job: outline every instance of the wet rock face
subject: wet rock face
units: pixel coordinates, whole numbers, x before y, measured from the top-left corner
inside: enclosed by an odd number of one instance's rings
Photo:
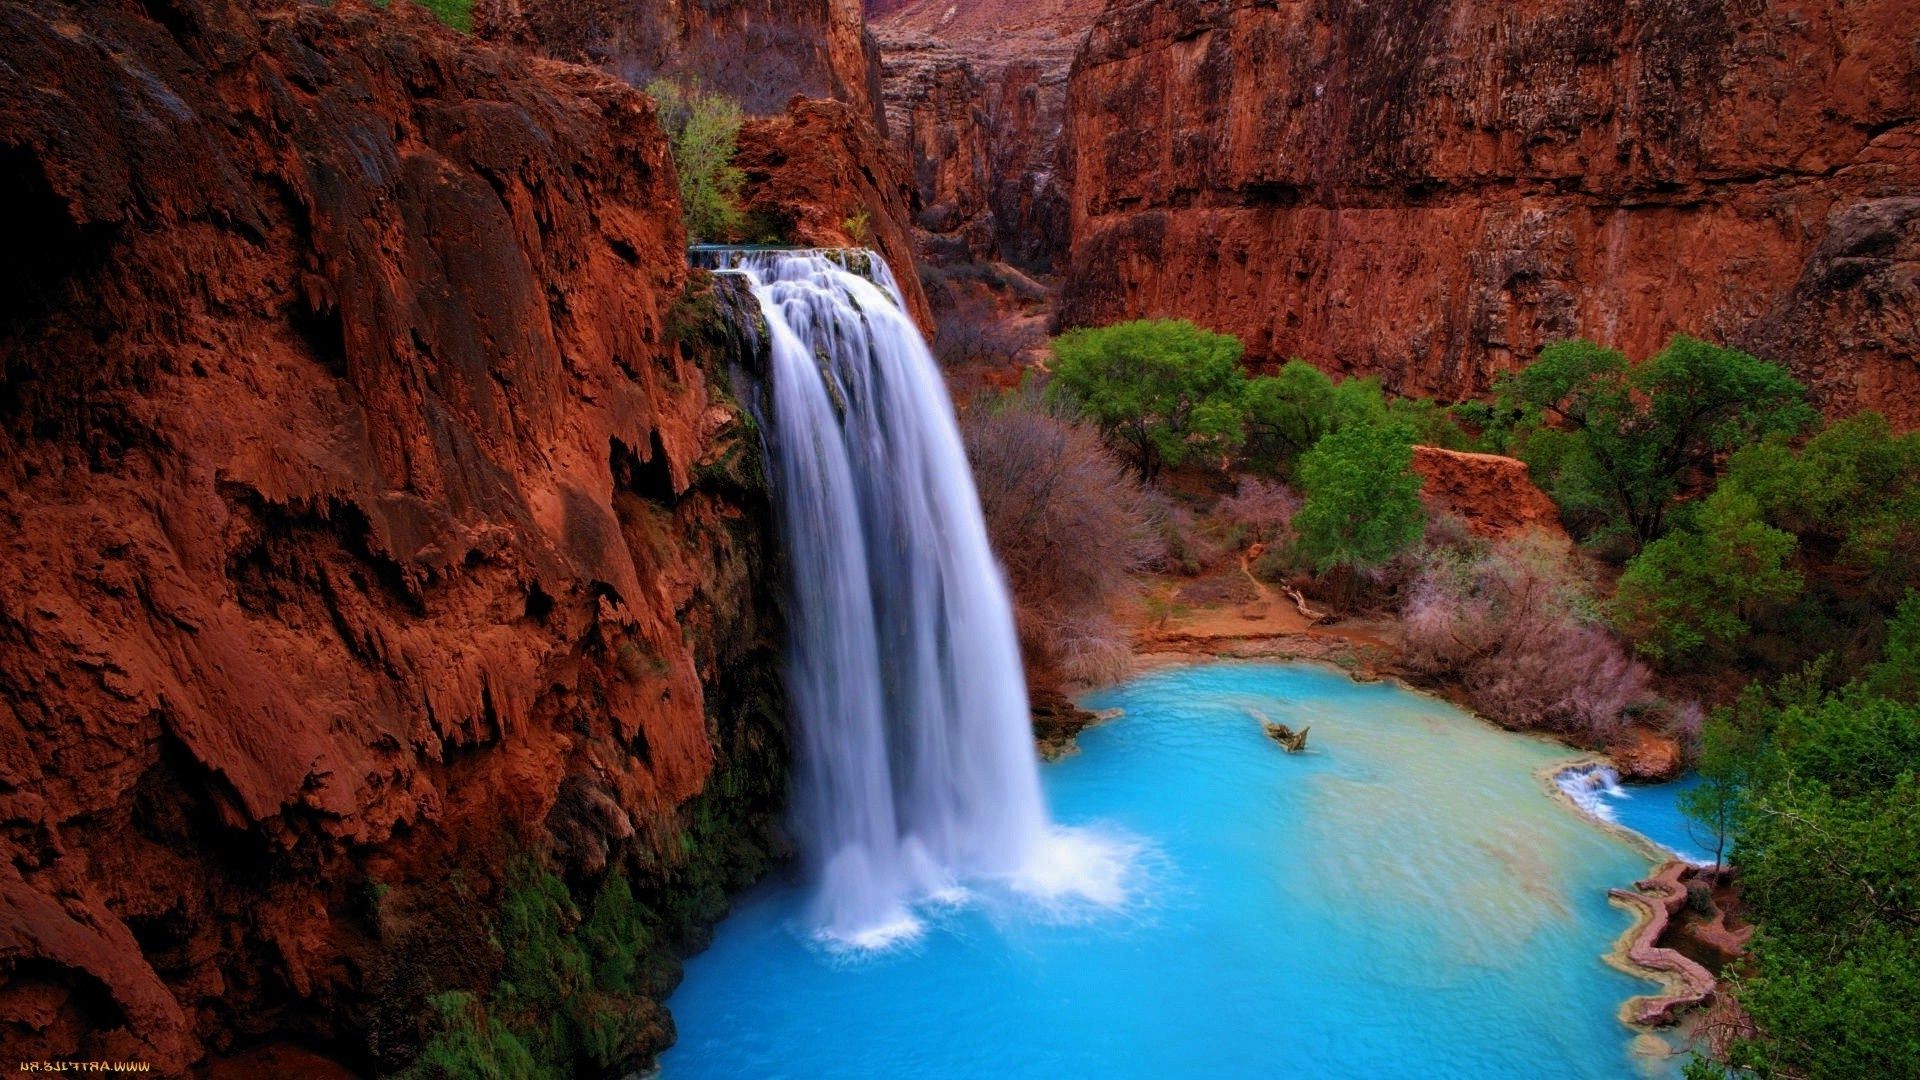
[[[867,12],[882,51],[888,132],[909,158],[925,209],[915,223],[924,258],[939,263],[1004,259],[1033,269],[1051,269],[1066,252],[1069,210],[1061,150],[1068,72],[1075,52],[1101,7],[1101,0],[989,0],[959,5],[947,0],[868,0]]]
[[[290,1036],[368,1069],[401,1063],[419,1040],[426,994],[489,980],[485,924],[509,849],[550,851],[577,883],[623,864],[644,896],[677,873],[679,819],[716,773],[777,739],[766,522],[748,438],[689,330],[683,236],[665,144],[646,98],[599,72],[506,54],[456,37],[417,8],[183,0],[20,0],[0,13],[0,619],[0,1043],[21,1058],[147,1059],[163,1074],[256,1041]],[[778,777],[761,776],[758,814],[779,803]]]
[[[793,95],[841,100],[881,125],[879,53],[865,26],[860,0],[475,0],[475,33],[493,39],[527,45],[556,58],[598,66],[639,87],[661,74],[690,77],[736,98],[749,113],[778,114]]]
[[[872,248],[885,258],[915,320],[925,332],[932,330],[932,317],[914,264],[914,249],[907,225],[918,208],[916,194],[899,153],[849,106],[837,101],[794,99],[782,116],[752,120],[741,129],[736,164],[746,176],[744,207],[750,219],[767,225],[783,240],[804,246]]]
[[[1877,406],[1909,426],[1920,422],[1920,270],[1911,200],[1920,192],[1920,59],[1906,0],[1780,5],[1737,2],[1401,0],[1392,3],[1111,0],[1075,62],[1067,109],[1073,249],[1061,307],[1067,325],[1144,315],[1181,315],[1242,336],[1254,361],[1299,357],[1331,370],[1379,374],[1395,390],[1454,398],[1484,392],[1496,374],[1529,361],[1544,342],[1580,334],[1647,356],[1677,329],[1731,341],[1791,365],[1834,410]]]

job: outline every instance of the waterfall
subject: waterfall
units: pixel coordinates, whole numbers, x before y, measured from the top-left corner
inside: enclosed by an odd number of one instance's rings
[[[1599,820],[1610,823],[1618,822],[1614,802],[1632,797],[1620,784],[1617,771],[1611,766],[1595,764],[1583,764],[1560,771],[1554,778],[1556,786],[1582,811]]]
[[[790,578],[788,684],[795,765],[792,826],[815,896],[813,915],[822,930],[841,940],[873,944],[915,926],[912,904],[974,877],[1022,874],[1044,858],[1048,831],[1010,602],[992,551],[945,384],[883,260],[868,252],[708,249],[694,253],[712,269],[744,276],[764,316],[768,368],[758,407]]]

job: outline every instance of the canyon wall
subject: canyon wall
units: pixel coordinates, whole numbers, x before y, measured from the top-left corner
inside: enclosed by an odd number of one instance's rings
[[[923,208],[915,222],[924,259],[938,263],[1005,259],[1036,270],[1052,269],[1066,252],[1069,214],[1061,147],[1069,68],[1087,30],[1100,11],[1102,0],[988,0],[960,5],[946,0],[867,0],[867,11],[882,50],[887,127],[896,145],[908,156]]]
[[[145,1059],[164,1075],[265,1042],[298,1042],[366,1073],[403,1064],[421,1045],[436,991],[488,986],[503,960],[488,928],[510,854],[530,851],[580,889],[615,871],[632,881],[664,953],[686,946],[768,853],[764,827],[785,796],[771,546],[752,430],[716,376],[723,349],[713,307],[689,284],[672,166],[648,99],[601,72],[474,45],[413,6],[176,0],[22,0],[0,6],[0,641],[0,1035],[11,1058]],[[672,1036],[656,1002],[625,1050],[641,1061]]]
[[[771,224],[781,239],[805,246],[871,248],[885,258],[912,316],[924,333],[932,333],[933,317],[916,268],[914,243],[908,228],[918,202],[899,152],[849,105],[833,100],[795,99],[783,115],[752,120],[742,128],[735,164],[745,173],[745,209],[750,218]]]
[[[1486,0],[1111,0],[1075,61],[1067,103],[1072,251],[1059,317],[1070,326],[1145,315],[1183,316],[1242,337],[1254,362],[1300,357],[1328,370],[1379,374],[1391,389],[1451,399],[1484,393],[1497,373],[1527,363],[1544,343],[1578,334],[1647,356],[1677,330],[1728,341],[1789,365],[1831,410],[1876,406],[1907,426],[1920,425],[1920,29],[1911,0],[1706,0],[1534,0],[1520,5]]]
[[[534,47],[550,56],[598,66],[639,87],[660,75],[691,78],[730,95],[752,114],[777,114],[794,95],[842,100],[883,127],[878,47],[866,28],[860,0],[475,0],[474,31],[484,37]]]
[[[879,49],[866,27],[860,0],[476,0],[475,32],[550,57],[595,65],[640,88],[658,75],[687,79],[736,99],[751,118],[740,134],[738,163],[748,175],[744,202],[754,226],[771,232],[748,240],[827,246],[872,245],[886,258],[918,323],[929,331],[933,324],[916,268],[909,228],[920,205],[903,157],[886,142],[886,114],[881,105]]]

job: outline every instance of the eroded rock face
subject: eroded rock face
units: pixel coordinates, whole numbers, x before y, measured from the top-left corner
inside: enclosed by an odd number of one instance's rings
[[[474,30],[482,36],[529,46],[556,58],[599,66],[640,87],[659,75],[686,76],[731,95],[753,114],[776,114],[793,95],[839,99],[882,126],[879,50],[865,24],[860,0],[475,0]]]
[[[427,994],[491,979],[486,923],[509,848],[547,852],[576,883],[624,867],[645,899],[690,886],[680,839],[690,803],[730,774],[707,808],[740,824],[743,849],[780,800],[774,629],[767,601],[767,519],[738,410],[702,365],[669,160],[648,100],[603,73],[474,46],[415,8],[207,0],[25,0],[0,6],[0,665],[0,1040],[18,1058],[144,1059],[171,1075],[202,1057],[289,1035],[367,1069],[401,1063],[420,1041]]]
[[[883,55],[885,101],[891,138],[909,157],[924,209],[916,222],[925,258],[934,262],[1007,260],[1032,269],[1051,269],[1065,253],[1068,236],[1068,204],[1061,148],[1068,70],[1103,0],[987,0],[959,5],[948,0],[867,0],[867,11]]]
[[[932,330],[932,317],[914,264],[914,249],[907,225],[919,203],[899,153],[848,105],[834,101],[795,98],[784,115],[751,121],[741,129],[736,164],[746,175],[745,209],[750,218],[772,223],[780,236],[796,245],[834,247],[871,247],[885,257],[915,320],[925,332]]]
[[[1329,370],[1379,374],[1392,390],[1457,398],[1484,392],[1496,374],[1529,361],[1544,342],[1581,334],[1647,356],[1678,330],[1737,343],[1792,366],[1833,410],[1880,407],[1908,427],[1920,422],[1920,242],[1912,199],[1920,193],[1920,66],[1910,0],[1805,3],[1408,0],[1362,5],[1341,0],[1111,0],[1075,62],[1068,103],[1073,245],[1061,316],[1070,326],[1144,315],[1184,316],[1243,338],[1254,361],[1300,357]]]
[[[1457,451],[1423,445],[1414,447],[1413,470],[1423,478],[1422,497],[1432,512],[1453,514],[1475,532],[1494,539],[1510,539],[1537,531],[1564,542],[1567,538],[1555,504],[1531,480],[1525,462],[1505,456]]]

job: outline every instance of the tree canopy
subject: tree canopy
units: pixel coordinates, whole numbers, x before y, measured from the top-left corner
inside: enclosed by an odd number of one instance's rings
[[[1234,336],[1206,331],[1185,320],[1140,320],[1101,327],[1071,330],[1053,339],[1054,375],[1049,392],[1088,419],[1124,451],[1144,479],[1152,480],[1165,466],[1179,466],[1193,452],[1224,452],[1238,445],[1244,436],[1242,395],[1246,381],[1239,365],[1243,346]]]
[[[683,218],[690,239],[715,241],[728,239],[741,228],[743,218],[739,205],[745,174],[733,164],[742,117],[740,106],[727,96],[659,79],[648,86],[668,135],[680,190]]]
[[[1773,433],[1797,433],[1815,419],[1802,387],[1783,368],[1739,351],[1678,334],[1658,355],[1635,365],[1624,354],[1581,339],[1548,346],[1534,363],[1496,384],[1500,412],[1511,420],[1510,442],[1570,521],[1587,534],[1623,533],[1637,549],[1662,536],[1685,478],[1712,478],[1717,456]]]
[[[1426,516],[1420,498],[1421,478],[1411,470],[1413,431],[1402,424],[1360,424],[1346,426],[1321,438],[1299,461],[1298,478],[1306,500],[1293,521],[1301,552],[1319,571],[1367,569],[1385,564],[1421,537]]]
[[[1750,690],[1736,706],[1716,711],[1704,735],[1716,752],[1700,760],[1712,796],[1690,800],[1687,809],[1709,823],[1730,820],[1745,912],[1759,925],[1745,965],[1733,972],[1726,987],[1752,1020],[1753,1030],[1729,1046],[1725,1064],[1761,1077],[1842,1077],[1910,1075],[1920,1058],[1920,758],[1920,707],[1911,696],[1883,694],[1869,681],[1824,694],[1816,670],[1809,677],[1787,680],[1773,692]],[[1719,1065],[1699,1062],[1689,1076],[1726,1075]]]

